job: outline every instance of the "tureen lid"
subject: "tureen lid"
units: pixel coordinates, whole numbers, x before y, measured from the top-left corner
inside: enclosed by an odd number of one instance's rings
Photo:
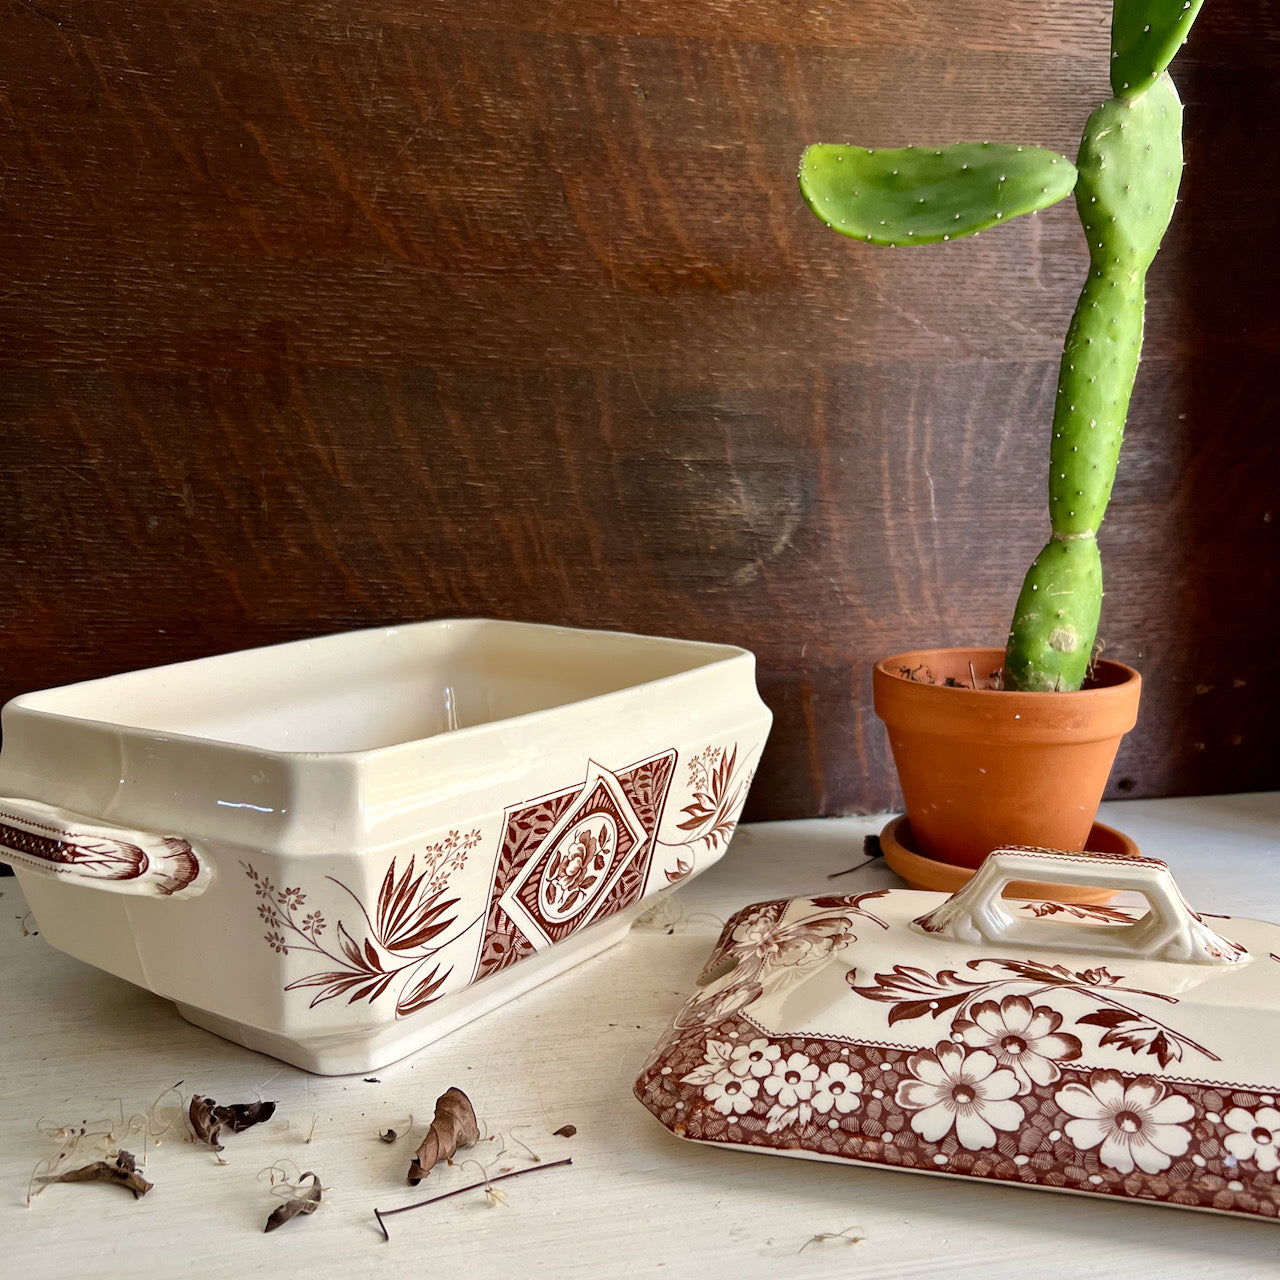
[[[1197,915],[1183,900],[1166,865],[1157,861],[1000,849],[953,897],[904,889],[773,901],[749,905],[729,920],[704,970],[700,990],[681,1010],[637,1080],[636,1095],[673,1133],[693,1140],[765,1151],[1275,1218],[1280,1210],[1280,927],[1258,921]],[[1141,894],[1147,909],[1003,900],[1001,890],[1014,880],[1097,884]]]

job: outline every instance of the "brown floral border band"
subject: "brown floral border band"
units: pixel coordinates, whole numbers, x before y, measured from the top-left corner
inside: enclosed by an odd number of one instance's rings
[[[1053,1055],[1070,1056],[1070,1039],[1019,996],[982,1011],[970,1044],[941,1039],[932,1051],[800,1036],[773,1036],[742,1014],[672,1033],[636,1082],[635,1096],[675,1135],[701,1142],[792,1151],[892,1168],[1134,1199],[1276,1219],[1280,1214],[1280,1108],[1274,1095],[1206,1085],[1162,1082],[1148,1075],[1073,1068]],[[1024,1078],[982,1046],[983,1020],[991,1036],[1015,1024],[1033,1041],[1039,1031],[1040,1057],[1053,1066]]]

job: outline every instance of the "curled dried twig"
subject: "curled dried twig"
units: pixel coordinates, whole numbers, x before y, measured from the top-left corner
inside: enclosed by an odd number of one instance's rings
[[[883,857],[883,852],[879,836],[872,834],[864,837],[863,848],[864,860],[845,869],[828,875],[828,879],[838,878],[857,871],[869,865],[877,859]]]
[[[441,1159],[450,1161],[458,1149],[473,1146],[479,1139],[479,1127],[473,1106],[465,1093],[455,1087],[451,1087],[437,1099],[433,1120],[409,1168],[407,1179],[409,1185],[417,1185]]]
[[[278,1206],[269,1216],[263,1232],[271,1232],[297,1216],[312,1214],[321,1203],[322,1195],[321,1183],[317,1174],[311,1171],[301,1173],[297,1189],[298,1193]],[[304,1189],[300,1184],[307,1179],[311,1179],[311,1185]]]
[[[864,1242],[865,1236],[850,1234],[856,1229],[851,1227],[839,1232],[826,1232],[813,1235],[796,1252],[801,1253],[811,1245],[830,1242],[838,1240],[850,1245],[854,1245]]]
[[[113,1161],[100,1161],[56,1175],[40,1177],[41,1184],[87,1182],[97,1181],[119,1186],[132,1192],[136,1200],[152,1189],[153,1184],[146,1180],[137,1169],[135,1157],[127,1151],[119,1151]]]
[[[531,1127],[527,1125],[515,1126],[510,1130],[509,1136],[514,1143],[523,1149],[533,1163],[541,1163],[541,1156],[535,1152],[524,1142],[516,1136],[516,1128]],[[503,1151],[505,1152],[505,1141],[504,1139]]]

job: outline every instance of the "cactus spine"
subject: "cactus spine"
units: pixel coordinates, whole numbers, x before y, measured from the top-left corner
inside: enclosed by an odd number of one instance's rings
[[[1006,649],[1005,687],[1031,691],[1078,689],[1087,674],[1098,626],[1102,594],[1102,568],[1096,537],[1110,497],[1142,344],[1146,274],[1172,216],[1182,169],[1182,107],[1165,68],[1185,39],[1202,0],[1115,0],[1112,25],[1112,97],[1093,112],[1086,125],[1075,164],[1039,148],[965,144],[936,150],[912,148],[878,152],[823,145],[808,148],[800,164],[800,186],[807,204],[830,228],[871,243],[901,245],[956,238],[1056,203],[1074,188],[1077,209],[1088,240],[1090,267],[1064,343],[1053,421],[1049,479],[1050,540],[1033,561],[1018,598]]]

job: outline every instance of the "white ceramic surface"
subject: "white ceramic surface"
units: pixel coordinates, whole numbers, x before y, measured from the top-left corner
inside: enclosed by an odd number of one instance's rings
[[[1163,862],[1019,850],[997,852],[955,896],[896,889],[758,903],[731,918],[703,973],[703,989],[681,1011],[636,1082],[637,1097],[677,1136],[739,1148],[1269,1218],[1280,1212],[1280,927],[1254,920],[1199,916],[1185,904]],[[1000,889],[1010,880],[1093,883],[1144,895],[1147,909],[1000,899]]]
[[[393,1061],[617,940],[646,899],[700,872],[722,855],[744,801],[771,719],[755,689],[753,655],[729,646],[467,619],[350,633],[116,676],[20,697],[5,707],[0,776],[0,856],[13,863],[43,935],[57,948],[173,1000],[190,1020],[317,1073],[367,1072]]]

